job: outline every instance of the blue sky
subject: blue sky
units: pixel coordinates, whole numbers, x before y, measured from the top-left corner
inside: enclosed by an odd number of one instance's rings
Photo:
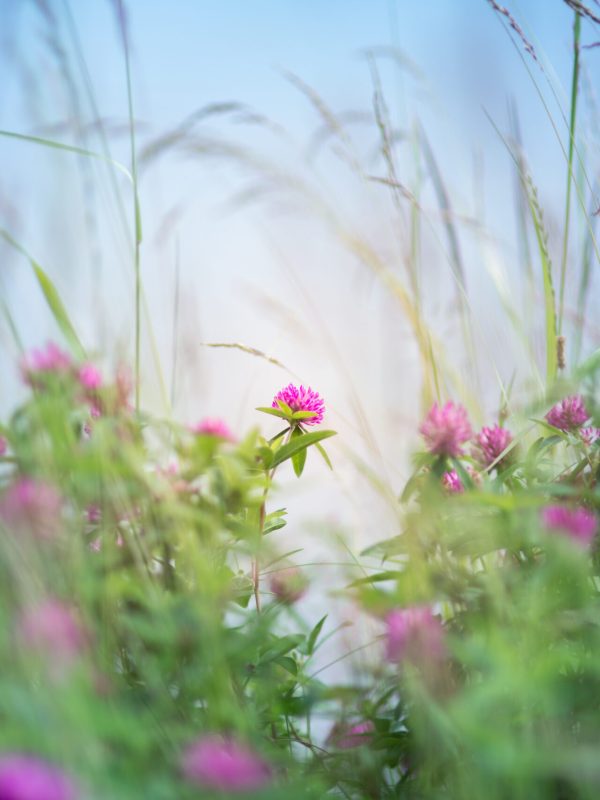
[[[552,90],[566,113],[570,75],[572,14],[560,0],[506,2],[537,50],[543,71],[512,42],[486,0],[326,0],[132,0],[127,4],[131,36],[134,103],[141,141],[170,129],[194,110],[215,102],[240,101],[285,128],[293,145],[284,145],[262,129],[216,119],[203,124],[205,134],[247,144],[302,174],[306,147],[320,122],[314,109],[281,73],[289,69],[317,91],[337,114],[351,109],[370,114],[371,123],[351,129],[363,157],[375,144],[371,75],[362,51],[377,46],[396,46],[420,73],[418,78],[385,58],[378,61],[393,124],[408,132],[418,119],[427,131],[457,212],[468,217],[480,211],[491,236],[500,242],[509,277],[516,250],[513,201],[514,179],[507,154],[483,110],[506,132],[509,98],[519,110],[525,150],[544,203],[549,227],[559,227],[566,168],[555,134],[525,65],[533,71],[564,141],[564,123]],[[376,359],[368,354],[380,337],[407,335],[401,321],[369,323],[386,302],[317,228],[280,213],[257,214],[254,208],[231,209],[227,201],[247,184],[239,170],[221,164],[177,156],[142,176],[141,193],[145,237],[142,252],[149,305],[161,352],[168,361],[175,239],[179,247],[187,326],[198,325],[193,340],[242,340],[281,357],[302,375],[314,368],[314,351],[303,352],[294,334],[330,317],[341,291],[347,303],[366,307],[362,321],[345,330],[340,319],[332,337],[344,361],[356,368],[364,338],[364,359],[380,371],[389,354],[380,348]],[[109,346],[126,351],[131,347],[131,261],[104,170],[62,154],[4,140],[0,144],[4,188],[0,208],[5,223],[50,272],[91,349],[100,347],[98,315],[114,335]],[[55,34],[73,68],[81,121],[92,119],[65,9],[70,7],[101,116],[122,131],[111,142],[114,157],[128,163],[126,86],[113,6],[109,0],[46,0],[55,23],[32,2],[3,0],[0,6],[5,21],[0,64],[5,79],[0,95],[0,128],[75,141],[72,99],[51,39]],[[312,164],[329,198],[386,250],[391,228],[379,194],[360,192],[332,155],[323,154]],[[24,263],[7,255],[3,284],[28,345],[54,333],[52,325]],[[498,339],[486,306],[493,294],[476,250],[465,245],[475,303],[491,321],[487,336]],[[232,376],[223,376],[207,355],[197,367],[207,388],[205,404],[215,403],[224,379],[228,392],[241,394]],[[432,285],[432,314],[443,311],[449,284],[446,277]],[[252,394],[259,367],[237,363],[246,392]],[[409,146],[400,155],[401,180],[413,181],[415,168]],[[598,89],[596,62],[600,50],[588,50],[583,61],[593,88]],[[272,299],[285,300],[288,329],[264,308]],[[292,273],[305,281],[305,304],[290,299]],[[583,42],[594,42],[594,31],[584,23]],[[93,194],[93,223],[86,216],[86,203]],[[444,264],[433,244],[427,257]],[[229,413],[242,415],[245,396]],[[101,264],[100,298],[94,271]],[[88,146],[98,148],[98,138],[90,134]],[[478,209],[479,182],[484,206]],[[126,203],[128,188],[119,183]]]

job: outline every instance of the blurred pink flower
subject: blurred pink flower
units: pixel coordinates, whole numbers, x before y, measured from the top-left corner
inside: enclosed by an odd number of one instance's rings
[[[442,485],[447,492],[452,493],[460,493],[464,492],[464,487],[460,478],[456,470],[451,470],[444,473],[442,477]]]
[[[209,788],[236,793],[258,790],[271,781],[272,771],[268,764],[252,750],[230,738],[223,738],[209,734],[192,743],[185,751],[182,760],[182,771],[188,782]]]
[[[557,505],[545,507],[542,512],[542,519],[546,528],[563,533],[584,546],[590,545],[598,529],[598,521],[594,513],[582,507],[573,508]]]
[[[93,524],[98,524],[101,520],[102,514],[100,506],[96,504],[89,504],[85,511],[85,517],[88,523]]]
[[[62,669],[72,664],[87,646],[88,638],[80,624],[72,607],[55,598],[48,598],[38,605],[24,610],[18,619],[17,630],[19,641],[25,648],[38,654],[54,669]]]
[[[372,734],[375,732],[375,727],[372,721],[367,720],[360,723],[350,726],[343,723],[336,723],[327,738],[328,743],[339,749],[351,749],[369,744],[373,738]]]
[[[270,588],[273,593],[280,602],[291,604],[295,603],[303,597],[307,589],[307,581],[301,570],[298,567],[292,566],[277,571],[271,574],[269,582]]]
[[[442,408],[434,404],[419,429],[426,442],[427,449],[433,454],[457,457],[462,455],[461,445],[470,439],[472,435],[472,431],[465,408],[448,401]]]
[[[219,418],[207,418],[202,419],[200,422],[193,424],[190,428],[191,432],[200,435],[211,436],[233,442],[235,439],[226,422]]]
[[[593,427],[587,427],[579,429],[579,435],[582,441],[585,445],[590,446],[596,442],[600,437],[600,429]]]
[[[548,423],[563,431],[571,431],[576,429],[583,425],[588,419],[590,415],[587,410],[583,399],[581,395],[573,395],[565,398],[552,407],[545,417]]]
[[[405,659],[419,663],[424,662],[441,660],[446,654],[444,630],[440,620],[434,616],[429,606],[414,606],[409,608],[391,610],[386,617],[386,656],[389,661],[397,662]]]
[[[475,436],[475,446],[472,452],[473,457],[484,467],[489,467],[500,455],[513,440],[512,432],[496,424],[493,428],[487,427],[483,427],[481,431]],[[498,463],[501,464],[504,459]]]
[[[0,456],[2,456],[6,454],[8,447],[7,439],[5,437],[1,436],[0,437]]]
[[[72,361],[70,356],[59,348],[55,343],[50,342],[46,344],[45,349],[34,349],[24,356],[20,364],[21,372],[24,380],[32,386],[35,382],[36,376],[42,373],[64,373],[69,372],[72,368]]]
[[[78,374],[79,382],[83,388],[90,391],[94,391],[100,388],[102,384],[102,375],[98,368],[93,363],[85,363],[79,369]]]
[[[79,795],[72,780],[57,767],[37,757],[18,753],[14,754],[7,753],[0,755],[0,800],[75,800]]]
[[[28,531],[41,538],[47,539],[52,538],[59,532],[62,501],[57,491],[52,485],[32,478],[24,477],[9,486],[0,499],[0,516],[7,526],[19,531]]]
[[[313,412],[314,416],[301,420],[301,425],[315,425],[321,423],[323,419],[325,410],[324,402],[320,395],[309,387],[307,389],[302,385],[298,387],[291,383],[276,394],[272,403],[272,408],[279,408],[278,401],[281,401],[288,405],[293,412],[300,411]]]

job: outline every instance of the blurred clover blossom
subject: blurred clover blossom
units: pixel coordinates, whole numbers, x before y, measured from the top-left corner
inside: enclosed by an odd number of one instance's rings
[[[212,735],[206,735],[189,745],[185,751],[182,760],[182,771],[185,778],[191,783],[199,786],[224,792],[239,793],[254,792],[266,786],[272,780],[272,770],[265,760],[247,746],[230,738],[223,738]]]
[[[596,535],[598,527],[598,520],[594,513],[583,507],[573,508],[557,505],[545,507],[542,512],[543,522],[548,529],[562,533],[578,543],[586,547],[590,545]]]
[[[476,435],[474,440],[473,457],[484,467],[488,467],[498,460],[505,449],[510,445],[513,440],[513,435],[509,430],[496,424],[492,427],[483,427],[481,431]],[[507,457],[505,456],[502,461]]]
[[[55,766],[37,757],[19,753],[5,753],[0,755],[0,799],[5,800],[78,800],[81,796],[77,790],[72,779]]]
[[[463,454],[461,446],[472,438],[472,429],[465,408],[461,405],[456,405],[452,402],[447,402],[442,408],[435,403],[420,426],[419,430],[425,440],[427,449],[433,454],[458,457]]]
[[[444,473],[442,477],[442,485],[447,492],[456,494],[464,492],[464,486],[456,470],[451,470]]]
[[[562,431],[573,431],[581,427],[590,417],[584,401],[581,395],[573,395],[565,398],[554,405],[546,415],[547,422]]]

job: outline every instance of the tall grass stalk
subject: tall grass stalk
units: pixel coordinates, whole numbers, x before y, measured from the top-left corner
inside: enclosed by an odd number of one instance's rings
[[[579,60],[581,21],[580,14],[576,11],[574,16],[573,33],[573,64],[570,105],[569,136],[567,180],[562,253],[560,279],[558,323],[558,334],[562,335],[564,308],[564,297],[566,278],[570,218],[571,196],[571,188],[573,177],[573,162],[575,138],[579,76]]]

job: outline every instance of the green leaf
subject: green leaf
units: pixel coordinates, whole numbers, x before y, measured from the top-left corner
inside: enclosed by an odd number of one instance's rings
[[[299,437],[282,446],[274,455],[272,467],[275,467],[292,457],[296,453],[322,440],[336,435],[336,431],[327,430],[322,431],[316,431],[311,433],[303,434]]]
[[[269,447],[263,446],[257,449],[257,455],[262,459],[265,469],[270,469],[273,458],[274,453]]]
[[[75,355],[79,358],[85,357],[85,352],[73,326],[56,288],[50,278],[36,261],[7,231],[0,229],[0,235],[29,261],[48,305],[56,322]]]
[[[333,471],[333,467],[328,455],[322,445],[321,446],[318,442],[314,444],[317,449],[327,465],[329,469]]]
[[[279,407],[286,415],[286,417],[291,417],[293,413],[293,412],[290,406],[283,401],[282,400],[278,400],[276,401]]]
[[[292,413],[292,420],[299,420],[310,419],[316,416],[316,412],[312,411],[301,410]]]
[[[273,444],[275,442],[288,432],[291,428],[287,427],[286,428],[277,433],[275,436],[270,439],[269,440],[269,445]]]
[[[317,623],[312,630],[307,639],[305,647],[305,651],[306,655],[312,655],[315,646],[324,624],[329,614],[325,614]]]
[[[275,638],[265,646],[260,655],[259,664],[265,664],[275,660],[296,648],[304,641],[305,637],[301,634],[296,634]]]
[[[276,511],[272,512],[265,517],[265,522],[263,530],[264,535],[268,534],[282,528],[287,524],[285,519],[283,517],[287,514],[287,510],[284,508]]]
[[[294,471],[297,477],[300,477],[303,471],[305,465],[307,454],[307,448],[303,448],[292,455],[292,463]],[[304,435],[300,428],[295,427],[291,435],[292,440],[300,438]]]
[[[358,579],[349,584],[349,587],[355,587],[367,584],[392,580],[396,580],[403,575],[403,572],[398,570],[388,570]]]
[[[286,413],[280,409],[269,407],[257,407],[256,410],[260,411],[260,412],[275,416],[286,420],[289,418],[289,414]]]

